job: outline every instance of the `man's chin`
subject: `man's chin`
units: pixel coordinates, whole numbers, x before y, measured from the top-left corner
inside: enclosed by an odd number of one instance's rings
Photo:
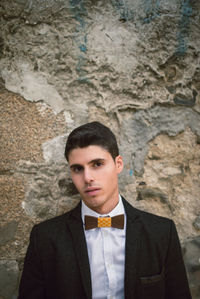
[[[90,208],[91,208],[91,209],[96,207],[101,206],[102,200],[101,201],[100,197],[96,196],[89,196],[91,197],[83,198],[84,203]]]

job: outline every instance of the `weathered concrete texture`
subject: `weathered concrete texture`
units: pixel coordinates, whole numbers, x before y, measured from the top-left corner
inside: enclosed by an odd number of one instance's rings
[[[49,163],[64,163],[66,159],[65,160],[64,154],[64,150],[67,138],[66,134],[62,136],[59,136],[52,139],[42,144],[43,154],[43,156],[46,162]]]
[[[2,70],[1,74],[5,81],[6,86],[11,90],[19,92],[29,100],[42,100],[52,106],[55,111],[59,111],[64,108],[71,111],[76,121],[87,121],[88,105],[95,101],[95,105],[102,107],[107,112],[114,113],[120,109],[131,108],[147,108],[158,102],[190,106],[199,110],[198,96],[199,88],[198,82],[199,74],[198,66],[199,62],[199,33],[197,3],[182,4],[181,0],[173,4],[169,1],[159,1],[155,4],[148,4],[149,1],[128,1],[123,3],[118,1],[104,2],[100,4],[89,1],[75,1],[63,2],[45,1],[41,4],[37,1],[21,2],[21,12],[25,19],[36,17],[35,26],[31,26],[23,22],[23,18],[15,19],[8,24],[3,23],[4,29],[2,36],[3,57],[0,63]],[[61,8],[54,19],[49,14],[55,5]],[[49,23],[41,23],[40,18],[45,15],[49,15]],[[57,106],[53,99],[53,92],[57,97]],[[50,97],[48,88],[49,84],[52,91]],[[26,11],[26,5],[29,5],[29,15]],[[37,90],[33,91],[34,83]],[[179,10],[177,16],[177,6]]]
[[[0,106],[1,112],[0,163],[1,203],[0,244],[3,261],[1,274],[6,278],[0,286],[0,297],[7,299],[15,298],[17,269],[21,270],[31,228],[34,223],[62,213],[76,205],[79,197],[70,180],[63,154],[65,141],[69,132],[75,127],[88,121],[98,120],[109,126],[117,136],[121,153],[124,157],[125,166],[120,178],[120,188],[123,195],[135,206],[157,214],[174,218],[182,241],[193,238],[185,247],[185,257],[188,267],[193,295],[195,299],[200,296],[198,271],[191,271],[190,263],[194,257],[196,266],[199,256],[197,243],[199,234],[200,154],[200,71],[199,63],[200,50],[200,1],[164,0],[112,0],[108,1],[82,0],[0,0]],[[5,289],[8,273],[13,274],[10,289]]]
[[[22,201],[25,195],[25,182],[16,175],[0,175],[0,207],[1,205],[0,214],[0,245],[1,259],[14,259],[19,258],[24,256],[25,250],[26,245],[28,240],[27,235],[28,235],[33,224],[33,220],[27,217],[23,210],[22,205]]]
[[[188,127],[198,136],[200,136],[200,114],[189,108],[177,107],[163,107],[159,105],[147,110],[143,110],[132,114],[122,113],[121,120],[122,118],[121,128],[121,138],[123,138],[122,136],[126,136],[127,143],[123,141],[122,149],[126,154],[126,158],[128,161],[132,160],[134,170],[139,174],[142,172],[145,158],[148,150],[148,143],[158,135],[164,133],[170,136],[174,136],[183,131]],[[127,154],[127,148],[129,148],[129,152]],[[129,170],[131,171],[131,167]]]
[[[18,224],[16,221],[13,221],[6,223],[4,226],[0,227],[0,246],[5,244],[9,241],[13,239],[14,239]]]
[[[44,101],[53,108],[56,113],[61,112],[64,107],[63,102],[61,97],[55,89],[49,84],[48,84],[46,79],[43,75],[39,73],[34,71],[33,66],[30,65],[22,60],[23,61],[17,61],[17,65],[12,67],[17,71],[3,70],[2,75],[6,83],[5,87],[9,90],[13,92],[21,94],[26,100],[31,101]]]
[[[0,298],[5,299],[15,299],[17,298],[17,294],[18,278],[19,274],[18,263],[14,260],[0,260]]]
[[[173,137],[163,134],[159,135],[149,143],[149,149],[145,159],[143,176],[135,178],[135,184],[137,193],[134,204],[143,209],[165,216],[169,216],[176,222],[180,237],[183,240],[199,234],[197,227],[197,220],[200,213],[199,197],[200,191],[200,186],[199,182],[200,176],[200,147],[197,143],[197,137],[188,127],[185,131]],[[192,225],[195,221],[196,226]]]
[[[43,157],[41,147],[42,143],[53,137],[66,131],[65,119],[63,113],[55,116],[53,112],[39,102],[37,105],[26,101],[18,95],[14,95],[3,90],[0,94],[0,105],[1,115],[0,124],[1,128],[0,145],[0,173],[1,175],[4,171],[11,172],[16,168],[16,164],[20,159],[25,160],[29,160],[33,162],[39,162],[43,161]]]
[[[31,218],[35,219],[35,221],[40,221],[44,219],[50,218],[57,215],[67,211],[76,205],[79,200],[79,196],[77,196],[77,192],[74,186],[69,178],[69,174],[67,174],[67,164],[40,164],[24,163],[20,165],[19,172],[28,179],[27,190],[24,201],[22,202],[22,206],[26,214]]]
[[[194,229],[200,230],[200,216],[197,216],[194,221],[193,224],[193,226],[196,228]]]
[[[35,162],[36,163],[44,161],[42,150],[42,144],[50,138],[52,138],[58,134],[60,135],[66,131],[65,117],[62,113],[55,115],[48,107],[41,103],[34,104],[26,101],[17,95],[6,92],[6,90],[2,90],[0,96],[0,102],[2,117],[0,121],[1,126],[0,149],[1,156],[0,163],[0,172],[1,194],[0,198],[1,208],[1,243],[1,248],[4,257],[21,256],[24,252],[24,236],[28,234],[33,223],[32,219],[28,219],[22,208],[22,200],[24,197],[27,178],[19,174],[17,170],[18,164],[20,160]]]

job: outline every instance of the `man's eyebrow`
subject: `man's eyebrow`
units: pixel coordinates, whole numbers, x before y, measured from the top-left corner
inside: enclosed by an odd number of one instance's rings
[[[96,158],[92,160],[88,163],[92,162],[99,161],[102,161],[106,159],[104,158]]]
[[[91,164],[95,162],[102,162],[106,160],[102,158],[96,158],[94,159],[88,162],[90,163],[87,164]]]
[[[96,159],[93,159],[87,163],[90,164],[97,162],[102,162],[106,160],[103,158],[94,158]],[[76,167],[84,167],[80,164],[72,164],[70,167],[70,169],[72,169]]]
[[[76,167],[84,167],[82,165],[78,164],[72,164],[70,167],[70,169],[72,169]]]

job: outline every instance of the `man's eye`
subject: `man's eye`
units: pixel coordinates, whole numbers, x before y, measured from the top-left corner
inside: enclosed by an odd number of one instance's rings
[[[72,168],[72,171],[76,173],[80,172],[84,169],[80,166],[76,166]]]
[[[94,163],[94,167],[99,167],[103,165],[103,163],[99,161],[98,161]]]

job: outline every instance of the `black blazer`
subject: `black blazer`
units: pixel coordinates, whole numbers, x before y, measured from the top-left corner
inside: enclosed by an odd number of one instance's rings
[[[77,207],[67,213],[34,226],[32,230],[19,289],[19,295],[18,299],[92,299],[90,271],[87,249],[81,216],[81,202]],[[191,299],[186,273],[181,252],[181,249],[175,226],[172,220],[150,214],[133,208],[128,202],[123,199],[124,206],[127,216],[126,247],[125,268],[125,299]]]

